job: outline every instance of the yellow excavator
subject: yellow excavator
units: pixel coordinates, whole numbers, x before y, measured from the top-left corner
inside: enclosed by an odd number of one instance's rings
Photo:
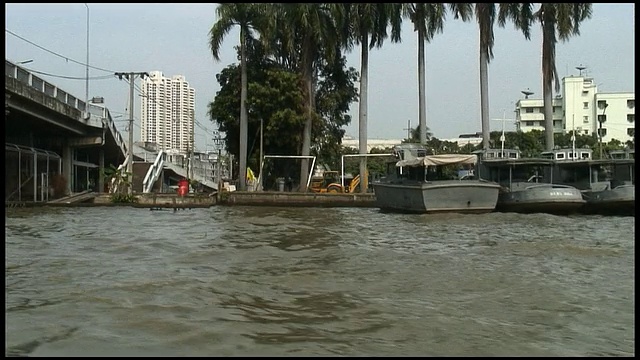
[[[349,185],[342,187],[340,179],[340,175],[338,171],[324,171],[321,177],[313,177],[311,181],[310,188],[312,192],[319,193],[353,193],[360,183],[360,175],[355,176],[348,184]]]

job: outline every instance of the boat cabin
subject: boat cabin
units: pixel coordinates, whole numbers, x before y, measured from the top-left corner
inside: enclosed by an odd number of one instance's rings
[[[609,154],[610,158],[615,160],[624,159],[634,159],[635,150],[634,149],[630,149],[626,148],[628,149],[610,151]]]
[[[394,160],[388,163],[386,171],[387,176],[384,180],[388,182],[402,182],[409,181],[426,182],[446,180],[475,180],[474,167],[477,161],[477,155],[473,154],[450,154],[428,155],[428,150],[419,144],[411,143],[397,145],[393,148]]]
[[[556,160],[560,161],[573,160],[591,160],[593,151],[588,148],[580,148],[576,149],[570,148],[561,148],[557,147],[557,148],[551,151],[546,151],[541,153],[541,158]]]
[[[524,190],[529,187],[541,184],[549,184],[553,182],[553,160],[538,158],[495,158],[491,159],[482,159],[478,165],[478,175],[484,179],[495,182],[512,191]]]
[[[482,159],[488,160],[489,159],[517,159],[521,158],[521,153],[519,149],[490,149],[486,150],[479,150],[472,152],[478,155]]]
[[[634,183],[635,169],[635,163],[633,159],[619,158],[592,160],[592,150],[587,148],[585,149],[578,149],[572,154],[579,154],[581,158],[566,156],[572,153],[572,149],[562,149],[545,153],[548,155],[553,154],[555,161],[555,166],[556,180],[559,184],[570,185],[582,190],[588,189],[598,191],[614,188],[620,185],[630,184]],[[565,156],[558,156],[563,154],[564,152]]]
[[[393,148],[393,154],[395,158],[395,161],[402,160],[409,160],[414,159],[419,157],[423,157],[427,155],[427,149],[420,144],[414,143],[402,143],[404,144],[395,145]]]

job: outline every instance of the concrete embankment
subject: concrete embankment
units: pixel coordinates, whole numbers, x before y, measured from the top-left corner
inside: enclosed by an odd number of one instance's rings
[[[235,192],[225,193],[221,195],[220,205],[278,206],[317,207],[375,207],[375,195],[370,193],[364,194],[355,193],[349,194],[321,193],[270,192],[247,192],[233,191]]]
[[[355,193],[350,194],[316,193],[274,192],[247,192],[236,191],[222,193],[219,200],[215,195],[203,194],[189,194],[183,197],[176,194],[162,194],[158,193],[144,194],[136,194],[137,203],[113,203],[111,194],[95,194],[85,202],[74,202],[60,201],[44,203],[37,203],[30,206],[63,206],[67,207],[100,206],[129,206],[145,208],[168,208],[177,209],[206,208],[214,205],[231,206],[281,206],[304,207],[375,207],[375,195],[370,193],[365,194]],[[6,204],[6,207],[29,206],[26,202],[19,204]]]
[[[137,203],[125,203],[115,204],[111,202],[111,196],[107,194],[102,195],[94,199],[94,205],[122,205],[146,208],[206,208],[216,204],[216,200],[215,196],[210,196],[207,194],[191,194],[183,196],[180,196],[176,194],[169,194],[152,193],[148,194],[136,194]]]

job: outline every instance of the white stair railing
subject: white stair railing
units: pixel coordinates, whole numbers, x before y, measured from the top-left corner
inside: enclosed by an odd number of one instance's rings
[[[158,154],[154,162],[150,167],[143,181],[143,193],[150,193],[152,189],[154,184],[158,179],[163,169],[164,161],[164,157],[165,153],[161,150]]]

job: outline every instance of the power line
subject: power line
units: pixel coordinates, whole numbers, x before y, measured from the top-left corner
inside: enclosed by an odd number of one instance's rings
[[[115,73],[115,70],[109,70],[89,65],[78,61],[57,53],[51,50],[45,48],[21,36],[16,34],[8,29],[5,29],[6,32],[40,49],[57,56],[66,60],[86,67],[87,66],[94,69],[111,73]],[[87,78],[82,78],[85,79]]]
[[[52,74],[35,70],[27,68],[24,68],[30,72],[48,76],[59,78],[74,80],[86,80],[87,78],[85,77],[73,77],[69,76]],[[114,76],[112,75],[105,75],[103,76],[91,77],[88,79],[93,80],[102,80],[114,78]]]

